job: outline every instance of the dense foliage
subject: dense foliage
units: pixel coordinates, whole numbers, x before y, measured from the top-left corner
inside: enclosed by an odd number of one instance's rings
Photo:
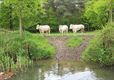
[[[114,64],[114,35],[113,37],[114,33],[114,25],[106,25],[104,29],[102,31],[100,35],[96,35],[98,36],[93,40],[91,41],[88,47],[84,53],[83,56],[84,59],[95,62],[105,65],[110,65]]]
[[[22,1],[18,0],[3,0],[2,4],[1,2],[0,15],[0,27],[10,29],[18,29],[19,26],[23,26],[21,27],[32,32],[35,32],[36,30],[36,25],[39,24],[47,24],[51,26],[52,31],[57,31],[58,29],[58,25],[63,24],[69,25],[70,24],[84,24],[86,27],[86,29],[91,30],[100,29],[109,21],[110,11],[112,8],[114,12],[114,8],[114,4],[111,3],[114,3],[114,0],[31,0],[27,1],[23,0]],[[113,12],[113,17],[114,15],[114,13]]]
[[[26,65],[27,63],[28,61],[28,63],[32,60],[45,59],[52,58],[52,57],[54,54],[55,50],[48,42],[44,37],[36,35],[33,35],[27,32],[24,32],[24,34],[23,38],[20,38],[19,34],[18,32],[2,31],[0,33],[0,64],[3,66],[4,70],[9,69],[7,68],[11,68],[17,64],[17,63],[23,65],[23,64]]]
[[[106,23],[113,17],[109,17],[112,16],[112,12],[114,9],[114,3],[113,5],[114,1],[114,0],[87,0],[86,4],[85,2],[86,7],[85,5],[84,19],[85,23],[87,23],[87,25],[91,26],[88,28],[93,29],[102,29],[103,27],[104,25],[105,27]],[[114,17],[114,14],[113,15]]]
[[[29,1],[21,0],[3,0],[2,4],[1,2],[0,15],[0,27],[10,29],[18,29],[19,26],[22,26],[22,28],[29,30],[34,32],[37,24],[47,24],[51,26],[52,31],[57,31],[58,27],[58,25],[62,24],[66,24],[68,25],[74,23],[74,24],[79,23],[79,24],[82,23],[81,16],[84,9],[84,2],[83,0],[79,1],[81,0],[27,0]]]
[[[37,23],[34,18],[35,17],[40,13],[42,14],[44,13],[43,4],[46,0],[26,0],[28,1],[24,0],[3,0],[0,4],[1,5],[0,12],[0,16],[1,14],[0,19],[1,23],[0,21],[0,27],[5,28],[5,27],[9,29],[19,28],[20,34],[22,36],[23,29],[29,27],[27,26],[33,25]]]
[[[65,25],[74,24],[78,23],[78,24],[82,23],[81,18],[82,13],[84,9],[84,0],[48,0],[47,4],[45,6],[47,11],[50,12],[51,9],[51,16],[47,16],[49,17],[47,19],[53,18],[52,19],[48,21],[52,23],[49,23],[50,25],[55,26],[55,29],[58,25],[63,24],[67,24]],[[48,15],[50,15],[50,13],[45,13]]]

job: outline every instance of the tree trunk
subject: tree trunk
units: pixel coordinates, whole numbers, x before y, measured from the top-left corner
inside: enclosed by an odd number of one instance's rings
[[[22,18],[23,17],[19,16],[19,32],[21,37],[23,32],[22,25]]]
[[[9,10],[9,29],[12,30],[13,30],[13,26],[12,15],[12,5],[10,3]]]
[[[113,24],[112,23],[112,13],[113,15],[112,9],[112,5],[113,1],[111,0],[110,1],[110,5],[109,16],[109,23]]]
[[[109,15],[109,23],[113,24],[112,23],[112,10],[110,8]]]

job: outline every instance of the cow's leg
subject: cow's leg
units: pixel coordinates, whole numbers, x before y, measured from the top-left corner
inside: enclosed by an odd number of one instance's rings
[[[44,31],[44,36],[48,35],[48,31],[46,31],[48,30]]]
[[[63,34],[63,31],[61,30],[59,30],[60,34]]]
[[[61,33],[62,33],[62,30],[58,31]]]
[[[84,28],[82,28],[81,30],[82,34],[84,32]]]
[[[66,36],[68,34],[68,30],[69,29],[65,30]]]
[[[43,31],[42,30],[39,30],[41,37],[43,33]]]
[[[43,36],[45,32],[46,31],[42,31]]]
[[[49,35],[50,35],[50,30],[46,31],[46,34]]]
[[[85,32],[84,28],[83,27],[83,32]]]
[[[68,29],[66,31],[68,34]]]
[[[39,29],[40,35],[42,33],[41,29],[40,31]]]
[[[76,33],[77,32],[74,28],[73,31],[73,33]]]
[[[50,34],[50,30],[49,29],[48,34]]]
[[[64,31],[61,31],[62,35],[64,34]]]
[[[73,34],[74,32],[74,30],[72,29]]]

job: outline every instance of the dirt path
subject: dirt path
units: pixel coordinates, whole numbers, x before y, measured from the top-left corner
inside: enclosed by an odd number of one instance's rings
[[[76,48],[72,49],[70,48],[66,45],[66,41],[70,38],[74,36],[63,36],[55,37],[53,36],[47,37],[50,43],[54,46],[55,46],[56,50],[56,59],[59,60],[80,60],[80,56],[83,51],[84,51],[88,44],[88,43],[93,36],[87,35],[83,35],[79,36],[82,37],[84,41],[83,41],[81,45]]]

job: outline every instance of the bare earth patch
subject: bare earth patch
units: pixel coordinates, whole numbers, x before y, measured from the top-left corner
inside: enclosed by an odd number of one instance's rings
[[[59,60],[80,60],[80,56],[81,54],[86,48],[90,40],[91,39],[95,36],[89,35],[81,35],[78,37],[82,37],[83,39],[83,41],[81,45],[75,48],[69,48],[67,45],[67,40],[72,37],[77,37],[75,36],[59,36],[57,37],[53,36],[49,36],[47,37],[49,42],[54,46],[55,46],[56,50],[56,59]]]

